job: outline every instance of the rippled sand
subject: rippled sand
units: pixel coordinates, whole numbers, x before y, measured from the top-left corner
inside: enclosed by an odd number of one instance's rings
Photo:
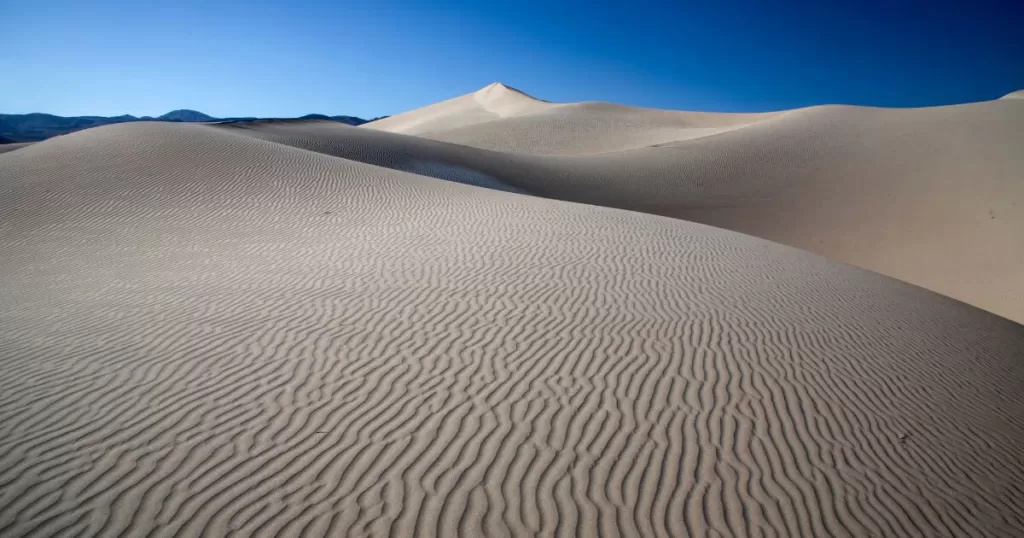
[[[451,137],[386,121],[414,136],[317,122],[214,125],[133,122],[82,131],[0,154],[0,536],[188,536],[489,535],[1014,536],[1024,532],[1024,326],[930,291],[778,243],[654,213],[706,221],[816,250],[883,272],[894,259],[890,274],[943,292],[981,251],[990,270],[964,282],[960,298],[1009,316],[1019,312],[1020,282],[1008,278],[1022,246],[1002,235],[1016,216],[968,219],[946,197],[961,192],[969,211],[984,196],[1014,204],[1020,187],[1006,179],[1021,163],[995,131],[1019,124],[1022,103],[998,102],[908,111],[824,107],[763,116],[695,116],[679,138],[659,146],[611,150],[590,138],[611,120],[596,112],[578,140],[564,133],[530,145],[528,120],[558,105],[522,102],[514,95],[498,104],[518,124],[506,132],[483,112],[463,112]],[[953,146],[903,140],[923,123]],[[896,220],[887,205],[918,198],[928,199]],[[481,124],[481,148],[452,144]],[[974,242],[939,225],[948,221],[976,233]],[[988,163],[965,179],[967,153]],[[873,240],[888,256],[857,258]],[[1011,299],[1000,303],[984,293],[1000,286]],[[946,237],[944,266],[931,235]],[[918,233],[924,246],[898,251]],[[863,164],[863,155],[885,149],[885,156]]]

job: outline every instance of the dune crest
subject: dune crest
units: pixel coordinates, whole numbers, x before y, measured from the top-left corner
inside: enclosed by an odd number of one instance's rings
[[[520,114],[526,114],[545,109],[549,104],[531,97],[522,92],[510,88],[499,82],[495,82],[477,91],[412,111],[370,122],[371,128],[410,134],[422,134],[431,130],[439,124],[449,127],[460,125],[471,125]]]
[[[543,110],[548,103],[539,100],[519,90],[507,86],[499,82],[495,82],[473,93],[473,97],[484,109],[501,117],[508,117]]]

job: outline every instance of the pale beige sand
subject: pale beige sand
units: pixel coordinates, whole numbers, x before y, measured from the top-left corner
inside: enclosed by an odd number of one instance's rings
[[[608,144],[591,141],[609,151],[601,155],[564,156],[560,159],[474,153],[464,148],[448,148],[416,142],[422,160],[443,161],[459,167],[473,169],[533,194],[655,213],[715,225],[785,243],[910,282],[1019,321],[1024,321],[1024,185],[1024,100],[1009,98],[984,103],[919,109],[879,109],[839,106],[817,107],[786,112],[713,136],[659,142],[662,147],[637,148],[623,143],[624,151],[612,152],[609,144],[620,144],[614,123],[604,125]],[[562,135],[580,120],[575,113],[553,111],[480,124],[481,148],[516,152],[538,140],[548,153],[575,153],[579,143]],[[443,131],[443,118],[434,116],[429,137],[472,145],[473,134],[455,118],[453,130]],[[655,111],[634,109],[635,125],[642,125]],[[368,126],[384,129],[403,122],[401,115]],[[587,137],[601,137],[601,129],[590,129]],[[337,131],[340,138],[357,136],[350,131]],[[663,111],[666,121],[681,113]]]
[[[538,535],[1011,536],[1024,534],[1024,326],[905,283],[753,237],[675,219],[470,187],[296,148],[213,126],[133,122],[73,133],[0,156],[0,479],[0,536],[143,536]],[[313,131],[306,144],[337,148]],[[395,141],[407,137],[351,128]]]

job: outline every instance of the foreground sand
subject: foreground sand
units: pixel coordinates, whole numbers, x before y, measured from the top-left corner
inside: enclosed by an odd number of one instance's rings
[[[190,124],[132,123],[69,134],[0,156],[0,458],[0,536],[183,536],[491,535],[1011,536],[1024,534],[1024,326],[934,293],[779,244],[682,220],[466,186],[268,141],[236,129]],[[315,131],[302,137],[310,147],[338,147]]]

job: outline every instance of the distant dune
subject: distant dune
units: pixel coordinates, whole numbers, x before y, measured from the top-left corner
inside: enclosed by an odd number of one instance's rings
[[[88,129],[0,154],[0,432],[0,536],[689,536],[1024,536],[1024,326],[932,291],[754,235],[786,242],[943,291],[1006,316],[1019,316],[1021,161],[1014,151],[1024,106],[1011,100],[911,111],[822,106],[778,114],[728,115],[663,112],[601,104],[555,105],[494,84],[475,94],[357,128],[317,119],[213,124],[133,122]]]
[[[597,153],[643,147],[715,134],[771,117],[777,114],[721,114],[644,109],[597,102],[554,104],[535,99],[519,91],[496,82],[474,93],[366,124],[370,128],[494,150],[531,154],[554,154]]]

